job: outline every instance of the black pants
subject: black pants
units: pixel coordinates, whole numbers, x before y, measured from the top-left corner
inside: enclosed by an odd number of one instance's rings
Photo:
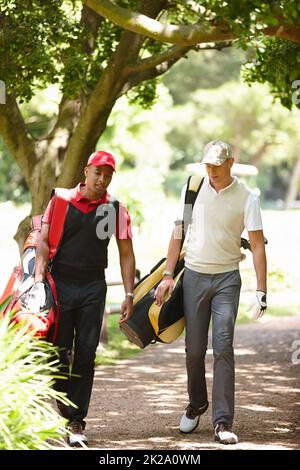
[[[53,273],[60,305],[60,313],[57,336],[55,344],[59,349],[61,366],[60,370],[66,376],[66,380],[58,379],[53,387],[58,391],[66,392],[67,396],[78,408],[69,406],[66,411],[67,417],[70,421],[83,421],[87,414],[92,390],[96,352],[99,341],[105,303],[107,286],[104,279],[89,281],[63,280]]]

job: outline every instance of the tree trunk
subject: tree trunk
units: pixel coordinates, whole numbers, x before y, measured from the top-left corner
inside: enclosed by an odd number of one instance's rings
[[[60,149],[58,146],[55,153],[53,147],[48,146],[44,155],[40,155],[28,183],[29,188],[31,195],[32,205],[30,214],[23,219],[20,223],[14,238],[18,244],[20,253],[22,252],[24,243],[25,240],[31,227],[31,219],[33,215],[43,214],[48,203],[49,202],[52,188],[56,187],[57,178],[56,175],[55,167],[58,166]]]
[[[287,209],[292,208],[294,205],[295,200],[296,202],[299,187],[300,175],[300,155],[299,155],[294,166],[287,193],[286,195],[284,207]]]
[[[262,164],[263,157],[268,146],[272,144],[269,142],[264,142],[254,155],[252,156],[251,160],[251,164],[255,166],[259,169],[261,166],[261,162]]]
[[[17,242],[20,254],[23,252],[24,241],[26,240],[31,225],[31,217],[32,216],[28,215],[19,223],[17,231],[15,235],[14,236],[15,241]]]

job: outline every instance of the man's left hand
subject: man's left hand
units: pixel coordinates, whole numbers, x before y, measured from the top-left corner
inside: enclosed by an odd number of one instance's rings
[[[267,308],[267,296],[266,292],[258,290],[257,289],[255,297],[252,304],[248,310],[252,310],[252,317],[253,319],[257,319],[261,317],[265,312]]]
[[[119,324],[126,322],[132,315],[133,311],[133,298],[131,297],[126,297],[121,306],[121,317],[119,321]]]

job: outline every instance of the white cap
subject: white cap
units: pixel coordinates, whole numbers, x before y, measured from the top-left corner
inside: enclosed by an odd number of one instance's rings
[[[222,165],[226,159],[232,158],[232,149],[230,145],[221,140],[215,140],[210,142],[205,146],[204,151],[204,156],[201,162],[203,164],[210,164],[218,166]]]

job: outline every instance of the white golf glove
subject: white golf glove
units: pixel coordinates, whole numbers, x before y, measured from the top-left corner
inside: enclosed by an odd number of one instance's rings
[[[267,298],[266,292],[257,290],[252,302],[248,310],[252,312],[252,318],[255,319],[261,318],[267,308]]]
[[[33,313],[39,313],[41,308],[45,305],[46,301],[46,297],[45,286],[43,282],[39,282],[35,284],[34,284],[30,290],[26,298],[25,303],[26,309],[32,312]]]

